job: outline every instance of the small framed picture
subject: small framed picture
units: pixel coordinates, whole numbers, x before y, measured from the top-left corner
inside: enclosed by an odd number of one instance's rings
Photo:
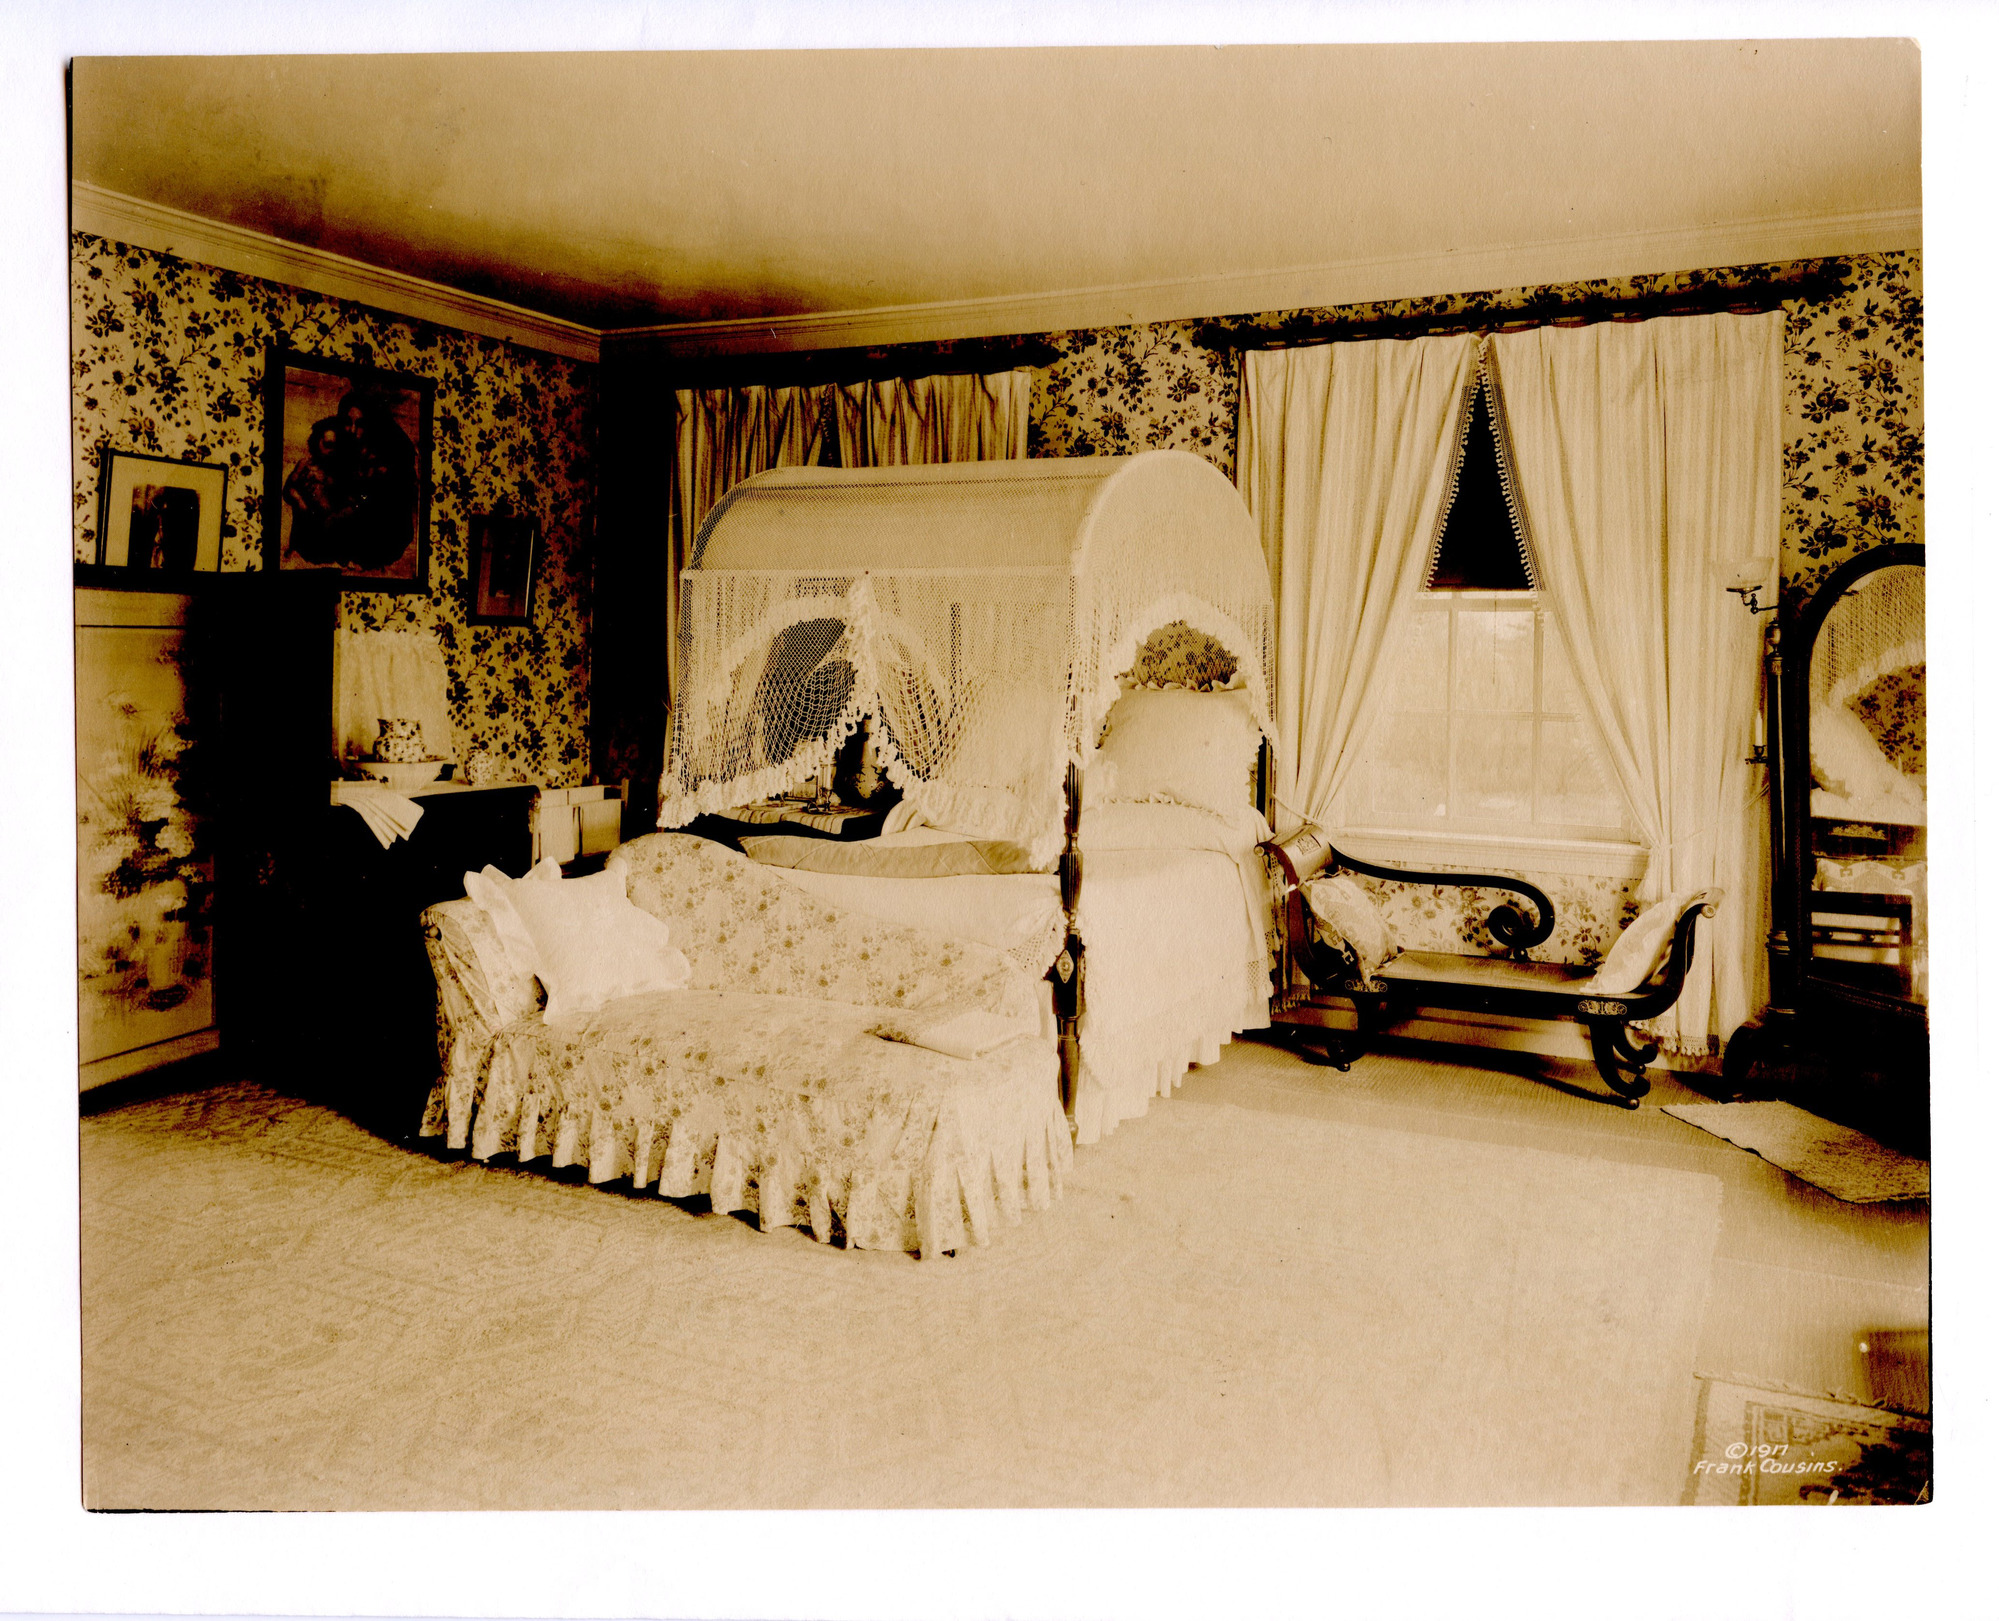
[[[264,516],[266,568],[338,571],[343,589],[422,592],[428,589],[428,535],[434,380],[340,360],[311,356],[274,346],[267,352]]]
[[[107,448],[100,452],[98,537],[97,562],[108,567],[172,574],[219,571],[227,468]]]
[[[531,624],[533,579],[541,542],[536,519],[496,513],[472,516],[469,527],[468,576],[470,595],[468,619],[473,624],[525,626]]]

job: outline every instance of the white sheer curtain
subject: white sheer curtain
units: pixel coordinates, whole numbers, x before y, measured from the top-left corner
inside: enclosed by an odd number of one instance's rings
[[[966,374],[880,380],[841,386],[835,391],[841,464],[847,466],[882,466],[1025,458],[1032,381],[1029,370],[1014,370],[984,375]]]
[[[1342,343],[1244,354],[1237,480],[1260,527],[1277,607],[1278,808],[1283,832],[1306,818],[1331,825],[1337,795],[1354,767],[1380,694],[1377,678],[1392,625],[1420,583],[1453,471],[1458,432],[1477,373],[1477,339],[1468,335]]]
[[[1708,927],[1682,998],[1657,1028],[1670,1048],[1699,1054],[1742,1022],[1759,1001],[1766,894],[1760,868],[1760,775],[1745,763],[1757,701],[1760,626],[1725,589],[1736,561],[1779,551],[1782,312],[1536,329],[1494,338],[1492,347],[1534,559],[1619,787],[1651,852],[1641,899],[1719,885],[1727,903]]]
[[[824,386],[744,388],[676,391],[676,452],[673,517],[667,578],[667,642],[670,690],[677,694],[677,654],[680,573],[704,517],[729,489],[749,475],[778,467],[816,464],[824,443],[824,411],[829,389]]]

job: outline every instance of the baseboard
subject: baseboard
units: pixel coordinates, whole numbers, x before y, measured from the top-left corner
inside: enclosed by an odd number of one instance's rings
[[[213,1027],[132,1050],[78,1064],[79,1090],[83,1092],[219,1049],[221,1033]]]
[[[129,1105],[178,1093],[189,1092],[241,1079],[240,1068],[225,1049],[214,1046],[178,1059],[94,1085],[80,1095],[79,1114],[85,1118]]]

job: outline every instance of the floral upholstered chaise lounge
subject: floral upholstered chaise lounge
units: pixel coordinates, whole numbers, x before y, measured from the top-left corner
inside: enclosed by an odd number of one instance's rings
[[[986,1242],[995,1224],[1058,1197],[1072,1151],[1053,1046],[1040,1031],[1040,985],[998,951],[842,911],[714,843],[679,834],[653,834],[622,845],[612,856],[634,905],[666,923],[693,972],[687,988],[620,997],[587,1014],[547,1019],[536,983],[515,971],[487,914],[469,898],[431,907],[423,923],[439,994],[442,1071],[420,1129],[483,1161],[499,1155],[586,1167],[592,1183],[622,1179],[678,1199],[706,1195],[715,1211],[755,1211],[764,1229],[797,1225],[824,1241],[932,1255]],[[1014,1021],[1022,1034],[973,1058],[869,1032],[910,1033],[966,1013]]]

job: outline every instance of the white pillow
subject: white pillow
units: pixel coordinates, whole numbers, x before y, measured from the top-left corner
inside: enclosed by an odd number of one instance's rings
[[[531,883],[543,884],[561,882],[560,864],[548,856],[521,879],[513,879],[491,863],[478,873],[468,872],[464,875],[465,894],[489,917],[515,978],[530,981],[536,976],[536,951],[508,897],[516,886]]]
[[[1885,755],[1864,722],[1843,705],[1815,705],[1810,716],[1810,748],[1812,772],[1816,785],[1848,801],[1856,809],[1848,813],[1863,815],[1870,808],[1887,820],[1898,810],[1921,809],[1925,803],[1924,790],[1902,772]]]
[[[1331,951],[1351,950],[1358,978],[1372,983],[1382,966],[1400,954],[1400,942],[1375,901],[1352,877],[1316,877],[1300,887],[1312,917],[1311,925],[1316,939]]]
[[[545,1017],[552,1021],[592,1013],[610,1001],[626,996],[685,988],[691,978],[691,965],[672,944],[669,925],[630,903],[626,891],[627,869],[619,864],[594,875],[547,884],[516,884],[505,897],[531,941],[536,955],[536,972],[548,995]]]
[[[1610,994],[1629,994],[1648,982],[1666,963],[1677,922],[1693,891],[1669,896],[1644,911],[1626,927],[1596,974],[1579,988],[1583,991]]]
[[[1103,766],[1114,774],[1109,785],[1117,798],[1130,801],[1165,800],[1230,816],[1250,801],[1250,778],[1260,735],[1245,692],[1136,689],[1121,696],[1109,712],[1107,736],[1088,764],[1092,799],[1100,799],[1109,790],[1097,780]]]

